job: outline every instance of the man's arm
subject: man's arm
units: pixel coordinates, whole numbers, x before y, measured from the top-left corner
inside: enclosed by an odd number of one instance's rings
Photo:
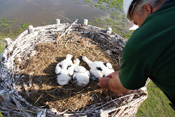
[[[128,93],[130,91],[128,89],[124,88],[120,81],[119,77],[118,73],[119,75],[119,71],[115,71],[117,72],[114,72],[103,78],[99,78],[99,81],[98,86],[100,86],[100,87],[109,89],[113,92],[119,94],[119,95]]]

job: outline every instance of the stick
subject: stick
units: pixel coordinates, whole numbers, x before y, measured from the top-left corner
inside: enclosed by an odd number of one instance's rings
[[[36,100],[34,104],[35,104],[40,100],[43,95],[42,93],[39,98]]]
[[[33,113],[37,113],[30,110],[26,110],[17,108],[11,107],[9,105],[9,108],[19,111],[24,111]]]
[[[56,40],[57,46],[58,48],[58,39],[62,38],[68,31],[69,33],[69,31],[74,24],[77,23],[78,19],[74,21],[66,30],[59,38],[59,34],[58,33]]]
[[[68,32],[75,23],[77,23],[78,19],[76,19],[66,30],[60,37],[61,38]]]
[[[50,96],[54,98],[56,98],[56,97],[52,95],[46,91],[46,93]]]
[[[110,101],[100,106],[95,108],[95,110],[96,110],[107,105],[108,104],[117,100],[127,97],[129,97],[129,96],[137,94],[138,93],[132,93],[134,94],[129,94],[118,98]]]

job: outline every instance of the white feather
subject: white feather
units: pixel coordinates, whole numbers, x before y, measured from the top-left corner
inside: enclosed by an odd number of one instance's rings
[[[93,76],[97,78],[102,77],[104,77],[113,72],[114,72],[114,69],[113,69],[111,64],[109,63],[103,63],[105,62],[97,61],[93,62],[90,60],[85,56],[82,57],[82,58],[84,62],[86,62],[90,68],[90,72]],[[97,80],[95,79],[92,77],[93,80]]]
[[[61,73],[61,74],[57,76],[57,82],[58,84],[64,86],[62,85],[67,85],[71,79],[71,77],[69,75]]]
[[[88,85],[86,84],[88,84],[90,79],[89,80],[89,75],[90,75],[89,71],[86,70],[83,66],[79,66],[80,61],[79,60],[78,58],[74,60],[74,66],[75,64],[74,72],[75,70],[73,77],[73,83],[77,85],[78,86],[84,87]]]

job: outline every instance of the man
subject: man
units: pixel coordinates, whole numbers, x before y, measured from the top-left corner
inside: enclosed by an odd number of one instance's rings
[[[123,0],[123,5],[125,13],[127,17],[127,24],[131,24],[133,23],[139,27],[132,35],[126,44],[125,48],[123,49],[122,64],[119,71],[113,73],[103,78],[99,78],[99,82],[98,85],[103,88],[108,88],[112,91],[118,94],[125,94],[129,92],[129,90],[133,90],[138,89],[144,86],[148,77],[162,90],[172,103],[172,107],[174,108],[175,102],[175,0]]]

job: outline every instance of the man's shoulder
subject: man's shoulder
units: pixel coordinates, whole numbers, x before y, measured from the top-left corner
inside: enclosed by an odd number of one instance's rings
[[[137,52],[141,51],[146,47],[144,46],[148,46],[150,42],[147,40],[150,40],[150,37],[148,37],[152,34],[146,35],[149,33],[145,34],[147,33],[143,31],[140,31],[138,28],[132,35],[129,40],[128,40],[126,44],[125,49],[126,50],[132,51],[137,53]]]
[[[172,7],[169,9],[165,7],[165,8],[160,9],[160,11],[158,11],[147,17],[141,26],[136,30],[134,32],[130,38],[127,43],[127,47],[128,46],[134,50],[138,51],[139,50],[141,49],[141,51],[144,50],[149,50],[157,44],[157,42],[160,42],[165,39],[165,36],[168,39],[173,39],[171,38],[175,36],[175,33],[172,34],[172,31],[175,30],[175,15],[171,15],[174,14],[175,14],[175,5],[173,8],[174,10],[171,9]],[[159,43],[159,45],[161,44],[165,44],[163,43]]]

